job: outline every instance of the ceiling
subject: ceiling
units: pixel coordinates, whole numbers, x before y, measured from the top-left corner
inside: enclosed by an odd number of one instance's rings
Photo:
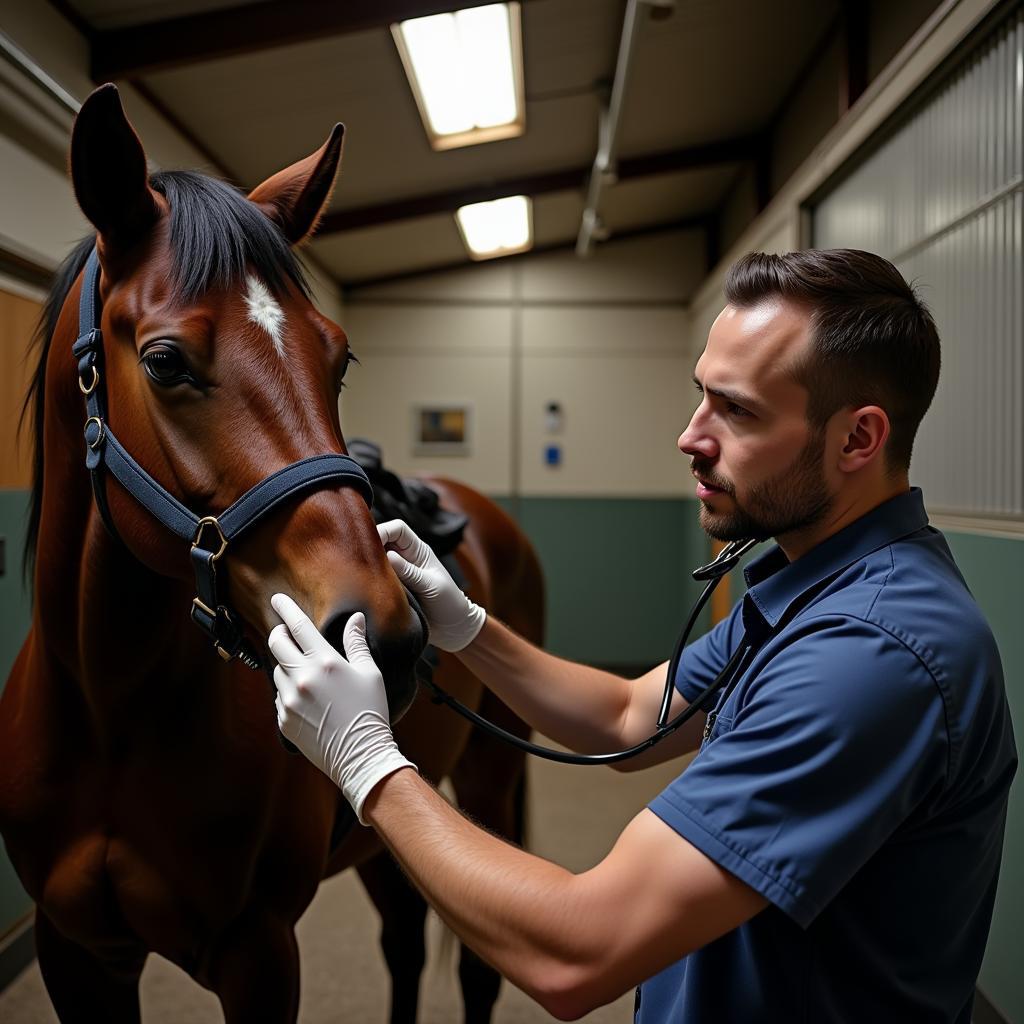
[[[318,147],[339,119],[347,128],[341,176],[312,253],[342,286],[469,262],[451,213],[461,203],[525,190],[534,196],[535,245],[547,248],[573,244],[579,229],[588,175],[597,146],[599,112],[613,80],[626,0],[522,0],[527,130],[522,137],[443,152],[431,150],[388,26],[389,20],[459,6],[425,0],[233,0],[50,0],[90,38],[94,79],[131,81],[206,154],[211,167],[247,188]],[[719,209],[744,164],[757,159],[764,134],[839,10],[839,0],[679,0],[669,18],[643,18],[624,104],[619,141],[619,181],[602,193],[601,214],[613,236],[702,221]]]

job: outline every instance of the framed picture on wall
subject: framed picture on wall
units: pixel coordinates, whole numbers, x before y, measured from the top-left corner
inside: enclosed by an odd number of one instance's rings
[[[470,449],[471,407],[466,403],[438,404],[414,406],[413,425],[413,454],[418,455],[469,455]]]

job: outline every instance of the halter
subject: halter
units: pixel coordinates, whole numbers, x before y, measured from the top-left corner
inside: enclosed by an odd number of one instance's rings
[[[191,604],[191,619],[209,638],[220,656],[227,662],[236,657],[250,669],[261,668],[260,659],[245,639],[235,617],[218,596],[217,565],[228,545],[272,509],[297,494],[330,483],[342,482],[354,487],[370,506],[374,495],[367,474],[350,456],[325,453],[298,461],[264,478],[219,515],[195,515],[157,482],[128,454],[106,423],[105,393],[100,374],[103,362],[102,334],[98,324],[101,311],[98,253],[94,247],[86,263],[79,307],[79,335],[72,350],[78,361],[78,385],[86,399],[87,420],[85,424],[86,464],[91,476],[94,495],[103,522],[113,537],[121,539],[110,515],[102,476],[106,468],[141,505],[178,537],[189,542],[197,593]]]

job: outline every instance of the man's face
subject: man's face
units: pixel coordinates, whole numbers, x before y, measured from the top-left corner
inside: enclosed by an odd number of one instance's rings
[[[824,469],[825,431],[812,429],[806,419],[808,392],[794,380],[792,368],[804,352],[809,340],[808,313],[780,300],[769,300],[747,310],[728,306],[715,321],[694,375],[703,399],[677,444],[681,451],[692,457],[691,469],[698,482],[701,525],[710,536],[722,540],[784,536],[816,524],[827,514],[833,500]]]

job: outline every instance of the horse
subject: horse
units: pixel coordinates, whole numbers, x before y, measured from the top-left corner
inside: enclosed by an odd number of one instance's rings
[[[330,199],[342,152],[341,124],[315,153],[278,172],[247,194],[199,172],[147,172],[145,152],[111,84],[91,93],[73,124],[70,177],[80,208],[95,229],[69,256],[55,278],[40,328],[38,368],[25,406],[35,443],[26,564],[33,584],[33,620],[0,701],[0,826],[11,862],[36,907],[35,940],[42,977],[61,1022],[139,1021],[138,979],[150,951],[167,958],[218,996],[227,1022],[295,1022],[299,1004],[299,962],[294,927],[324,877],[355,866],[382,916],[381,944],[392,976],[391,1021],[414,1021],[424,949],[425,904],[327,778],[279,740],[265,637],[276,622],[268,601],[277,590],[291,594],[337,647],[348,615],[365,611],[371,649],[384,674],[398,743],[430,781],[449,777],[461,806],[484,825],[518,843],[522,837],[523,760],[416,693],[416,668],[427,640],[423,616],[387,564],[360,473],[350,466],[340,422],[338,392],[353,355],[343,330],[315,309],[295,247],[310,236]],[[457,558],[472,597],[532,640],[541,641],[544,587],[536,554],[515,522],[486,497],[453,480],[430,480],[447,507],[469,517]],[[525,735],[526,728],[449,655],[440,655],[435,677],[447,690]],[[500,980],[490,967],[463,949],[459,970],[467,1020],[488,1021]],[[196,524],[196,535],[183,541],[140,500],[140,486]],[[225,516],[256,494],[262,504],[244,533],[229,536]],[[119,450],[139,472],[114,473]],[[296,478],[308,463],[334,474]]]

